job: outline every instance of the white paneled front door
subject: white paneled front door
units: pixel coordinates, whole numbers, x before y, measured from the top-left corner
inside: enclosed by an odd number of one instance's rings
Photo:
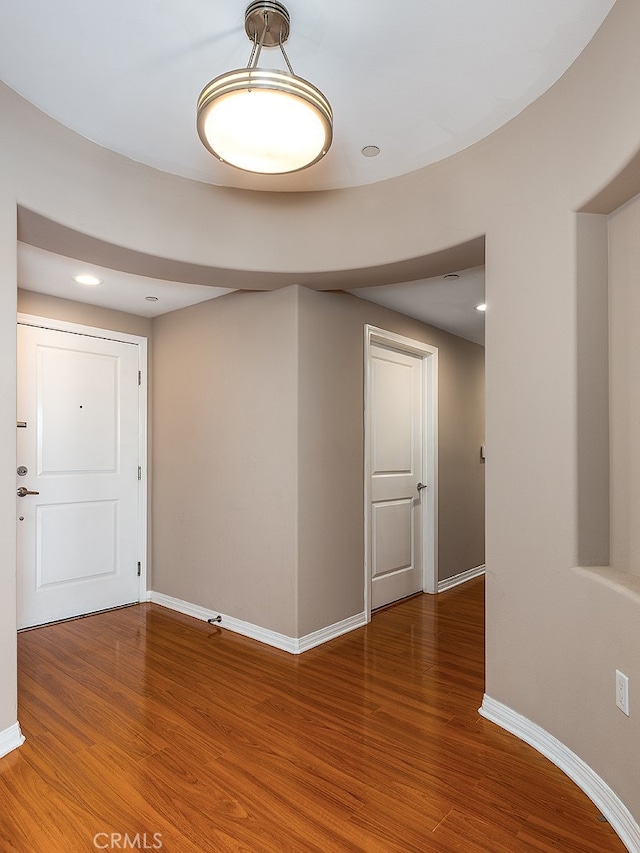
[[[18,324],[17,496],[18,536],[18,627],[23,628],[138,601],[140,596],[138,570],[139,455],[138,346],[134,344]]]

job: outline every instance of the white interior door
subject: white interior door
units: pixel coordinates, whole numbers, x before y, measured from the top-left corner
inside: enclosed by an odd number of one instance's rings
[[[417,485],[422,485],[424,460],[423,358],[415,354],[399,351],[377,344],[371,344],[369,359],[369,421],[370,521],[371,605],[373,609],[423,590],[423,534],[422,491]]]
[[[18,324],[17,494],[18,538],[18,627],[23,628],[138,601],[138,512],[139,466],[138,345]]]

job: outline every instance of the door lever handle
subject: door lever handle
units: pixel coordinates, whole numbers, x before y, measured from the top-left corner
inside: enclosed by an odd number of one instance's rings
[[[420,482],[417,485],[417,489],[420,493],[420,491],[427,488],[427,485]]]
[[[17,496],[22,497],[29,495],[38,495],[41,494],[37,491],[33,491],[29,490],[25,487],[19,487],[17,490]]]

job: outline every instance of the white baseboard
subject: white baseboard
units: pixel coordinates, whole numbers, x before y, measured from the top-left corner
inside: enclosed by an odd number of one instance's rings
[[[296,640],[297,646],[297,652],[301,653],[360,627],[366,626],[367,622],[366,614],[364,611],[360,613],[304,636]]]
[[[640,852],[640,827],[633,816],[616,794],[599,775],[568,747],[532,721],[503,704],[485,694],[479,713],[487,719],[495,723],[530,745],[547,758],[575,782],[598,808],[631,853]]]
[[[18,721],[10,727],[0,732],[0,758],[4,756],[24,743],[25,739],[22,733]]]
[[[437,592],[439,593],[447,590],[464,583],[474,578],[481,576],[485,574],[485,564],[473,568],[438,582],[437,587]]]
[[[221,617],[218,626],[293,654],[299,654],[366,624],[366,614],[363,612],[300,638],[293,638],[255,625],[158,592],[151,591],[148,598],[151,602],[204,621]]]

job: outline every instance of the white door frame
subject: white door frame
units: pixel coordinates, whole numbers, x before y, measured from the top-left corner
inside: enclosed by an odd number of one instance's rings
[[[139,602],[149,600],[147,588],[147,419],[147,338],[120,332],[22,313],[17,314],[17,324],[24,325],[137,345],[138,353],[139,387],[140,387],[138,416],[139,428],[139,441],[140,479],[138,495],[138,519],[137,550],[140,563],[139,590]]]
[[[364,546],[364,607],[367,623],[371,618],[371,538],[370,523],[371,477],[370,463],[371,451],[370,417],[371,413],[371,344],[381,344],[400,351],[420,356],[423,360],[423,394],[424,444],[422,482],[428,486],[422,493],[421,503],[423,532],[422,567],[422,587],[424,592],[433,594],[437,592],[438,546],[437,538],[438,486],[438,348],[374,326],[366,324],[364,330],[364,522],[365,541]]]

